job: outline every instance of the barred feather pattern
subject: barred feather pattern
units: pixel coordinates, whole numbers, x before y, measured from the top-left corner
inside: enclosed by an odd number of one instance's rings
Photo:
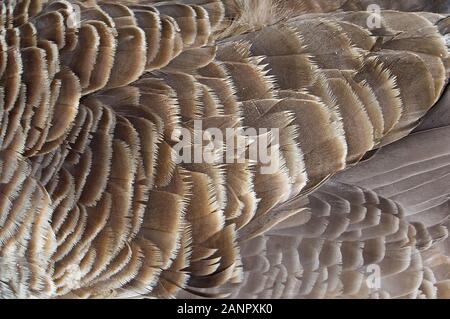
[[[411,225],[403,204],[363,186],[335,180],[326,183],[333,175],[364,160],[376,150],[408,136],[439,99],[449,78],[448,36],[450,21],[446,13],[406,12],[415,8],[390,7],[382,1],[386,10],[375,14],[380,25],[372,30],[366,23],[374,15],[359,8],[365,1],[355,3],[311,1],[195,0],[176,1],[129,1],[3,0],[0,19],[0,298],[151,298],[244,296],[249,297],[368,297],[360,270],[366,264],[380,264],[384,275],[405,278],[414,273],[423,275],[403,291],[389,279],[379,297],[440,297],[449,295],[448,279],[436,274],[449,264],[439,243],[448,235],[447,224]],[[202,130],[252,127],[258,129],[279,129],[280,141],[271,147],[275,171],[265,175],[260,170],[267,164],[250,159],[223,164],[217,159],[207,163],[176,163],[176,148],[181,130],[190,131],[195,142],[195,121],[202,121]],[[327,204],[333,192],[344,192],[337,207]],[[195,150],[208,142],[189,143],[184,150]],[[229,147],[213,145],[218,158]],[[425,252],[434,263],[424,267]],[[417,242],[414,232],[429,240]],[[242,140],[237,132],[231,139]]]

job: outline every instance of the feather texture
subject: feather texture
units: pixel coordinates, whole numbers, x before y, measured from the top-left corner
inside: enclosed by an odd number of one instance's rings
[[[419,1],[378,2],[384,10],[376,14],[365,11],[366,1],[258,1],[254,0],[112,1],[19,0],[1,2],[0,27],[0,298],[107,298],[199,296],[232,296],[265,298],[376,297],[445,297],[450,293],[444,268],[448,266],[447,148],[448,123],[440,124],[429,111],[441,97],[449,76],[448,17],[438,0],[432,8]],[[373,264],[380,268],[382,289],[372,294],[362,270]],[[210,160],[178,163],[179,152],[197,154],[205,148],[210,149]],[[246,155],[265,139],[271,141],[260,150],[270,154],[270,160],[239,156],[240,145]],[[216,143],[217,132],[227,135],[233,143]],[[408,136],[428,114],[429,118],[418,130],[426,131]],[[241,135],[242,128],[254,128],[258,133]],[[373,29],[366,22],[373,17],[380,23]],[[382,148],[371,161],[359,163]],[[406,150],[419,145],[410,157]],[[408,12],[420,9],[437,12]]]

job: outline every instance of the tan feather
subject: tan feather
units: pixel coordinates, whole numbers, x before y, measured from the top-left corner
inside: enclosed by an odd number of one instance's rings
[[[448,20],[442,1],[354,1],[204,0],[168,1],[128,0],[118,1],[6,0],[0,14],[0,257],[0,298],[113,298],[234,297],[257,298],[407,298],[444,297],[448,295],[448,160],[448,116],[445,107],[429,112],[440,98],[449,77]],[[207,146],[211,151],[211,161],[179,163],[179,152],[200,152]],[[367,283],[367,267],[374,264],[381,268],[381,288],[375,293]],[[261,150],[270,154],[269,162],[252,154],[252,147],[267,141]],[[378,4],[384,9],[374,15],[366,10],[369,4]],[[228,134],[232,143],[218,143],[215,136]],[[369,28],[368,18],[379,19],[379,28]],[[429,115],[416,134],[410,134]],[[245,128],[257,130],[247,137]],[[417,13],[418,8],[435,12]]]

